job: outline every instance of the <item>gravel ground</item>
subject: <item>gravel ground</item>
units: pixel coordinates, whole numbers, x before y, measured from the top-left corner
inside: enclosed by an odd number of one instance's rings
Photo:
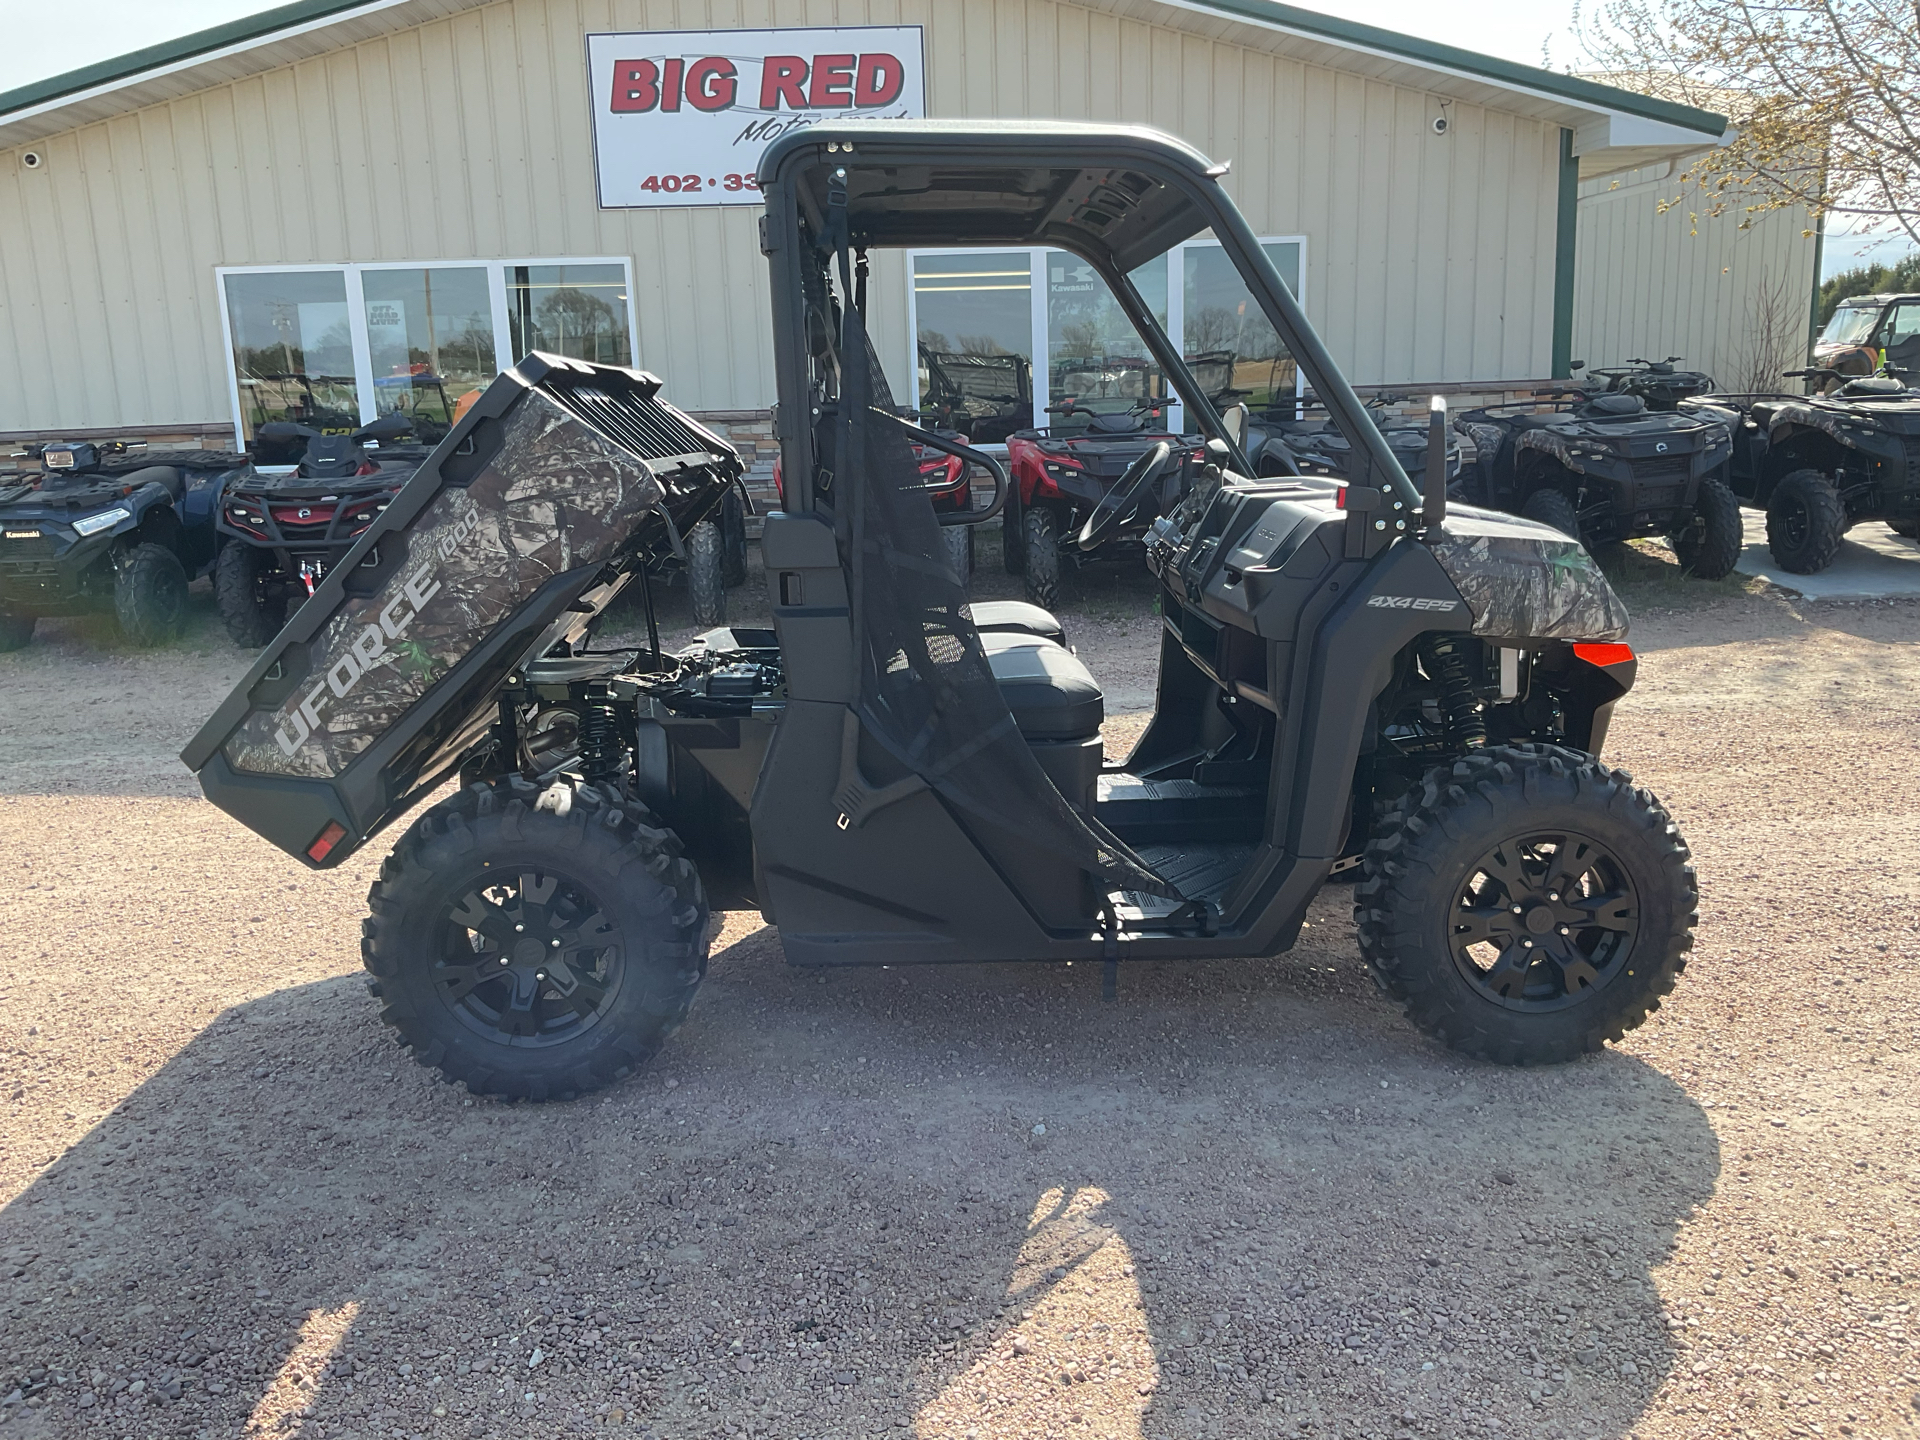
[[[1696,849],[1703,894],[1699,949],[1671,1004],[1620,1048],[1568,1067],[1522,1073],[1467,1063],[1422,1041],[1365,978],[1339,890],[1321,897],[1299,949],[1268,962],[1127,968],[1114,1005],[1085,965],[798,973],[756,916],[728,916],[693,1017],[652,1070],[588,1102],[533,1108],[472,1099],[414,1066],[381,1028],[357,975],[357,927],[380,848],[314,876],[201,802],[173,754],[242,669],[200,596],[190,639],[159,655],[117,651],[98,625],[49,624],[32,650],[0,659],[0,839],[9,963],[0,979],[0,1420],[15,1437],[537,1437],[570,1435],[1031,1437],[1908,1435],[1920,1394],[1915,1338],[1915,965],[1920,962],[1920,672],[1915,605],[1828,607],[1652,579],[1634,587],[1641,684],[1618,718],[1609,753],[1667,800]],[[1094,571],[1070,608],[1075,639],[1122,709],[1150,697],[1155,629],[1133,581]]]

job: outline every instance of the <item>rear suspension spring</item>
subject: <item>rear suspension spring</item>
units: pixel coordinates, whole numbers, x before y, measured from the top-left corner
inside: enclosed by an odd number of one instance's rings
[[[581,768],[584,779],[590,784],[599,784],[617,779],[622,767],[622,748],[616,712],[607,695],[598,687],[588,695],[582,708],[579,735]]]
[[[1482,708],[1475,695],[1464,647],[1474,642],[1458,635],[1432,639],[1423,647],[1422,656],[1429,675],[1441,685],[1440,706],[1447,722],[1449,738],[1464,749],[1477,749],[1486,746],[1488,736]]]

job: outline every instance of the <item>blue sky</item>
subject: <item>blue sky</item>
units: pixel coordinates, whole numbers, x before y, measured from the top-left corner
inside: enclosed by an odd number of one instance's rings
[[[0,91],[273,7],[255,0],[77,0],[63,5],[41,0],[0,0],[0,14],[6,21],[7,43],[0,55]],[[1580,52],[1572,34],[1573,0],[1316,0],[1304,0],[1310,8],[1520,62],[1562,68],[1579,60]],[[1895,260],[1912,248],[1903,236],[1828,234],[1824,269],[1828,275],[1868,260]]]

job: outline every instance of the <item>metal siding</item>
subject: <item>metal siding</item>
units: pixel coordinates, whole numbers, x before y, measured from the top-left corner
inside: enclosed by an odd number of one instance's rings
[[[1687,367],[1704,370],[1731,384],[1746,345],[1752,293],[1765,280],[1783,288],[1796,319],[1813,284],[1814,248],[1809,217],[1800,209],[1767,211],[1748,217],[1738,211],[1693,222],[1685,189],[1662,167],[1582,182],[1578,204],[1578,252],[1575,299],[1575,357],[1595,367],[1621,364],[1635,357],[1683,356]],[[1660,214],[1662,200],[1680,201]]]
[[[1338,71],[1272,51],[1068,0],[501,0],[52,137],[46,171],[8,176],[0,198],[0,289],[7,354],[0,367],[0,430],[226,419],[230,408],[214,266],[631,255],[639,357],[691,409],[761,408],[773,399],[765,285],[753,210],[599,211],[595,192],[583,36],[588,30],[903,23],[925,26],[931,113],[1143,120],[1173,130],[1234,167],[1226,182],[1260,234],[1306,234],[1306,307],[1356,382],[1528,379],[1544,374],[1550,337],[1554,124],[1456,102],[1447,138],[1430,135],[1428,94],[1362,76],[1360,58]],[[908,363],[902,266],[875,267],[875,336],[891,366]],[[1213,36],[1247,37],[1249,28],[1220,24]]]

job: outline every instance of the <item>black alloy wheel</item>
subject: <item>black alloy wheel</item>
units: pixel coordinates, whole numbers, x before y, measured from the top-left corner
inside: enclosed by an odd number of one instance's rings
[[[515,1046],[542,1047],[569,1042],[600,1022],[617,1001],[625,972],[626,938],[586,885],[555,868],[523,868],[513,874],[482,874],[446,912],[444,949],[431,969],[431,980],[441,1000],[461,1023],[490,1040]]]
[[[1626,868],[1606,847],[1588,836],[1565,831],[1535,834],[1497,845],[1475,861],[1457,895],[1449,942],[1454,962],[1467,983],[1484,998],[1512,1011],[1548,1011],[1573,1006],[1623,972],[1634,951],[1640,925],[1638,899]]]

